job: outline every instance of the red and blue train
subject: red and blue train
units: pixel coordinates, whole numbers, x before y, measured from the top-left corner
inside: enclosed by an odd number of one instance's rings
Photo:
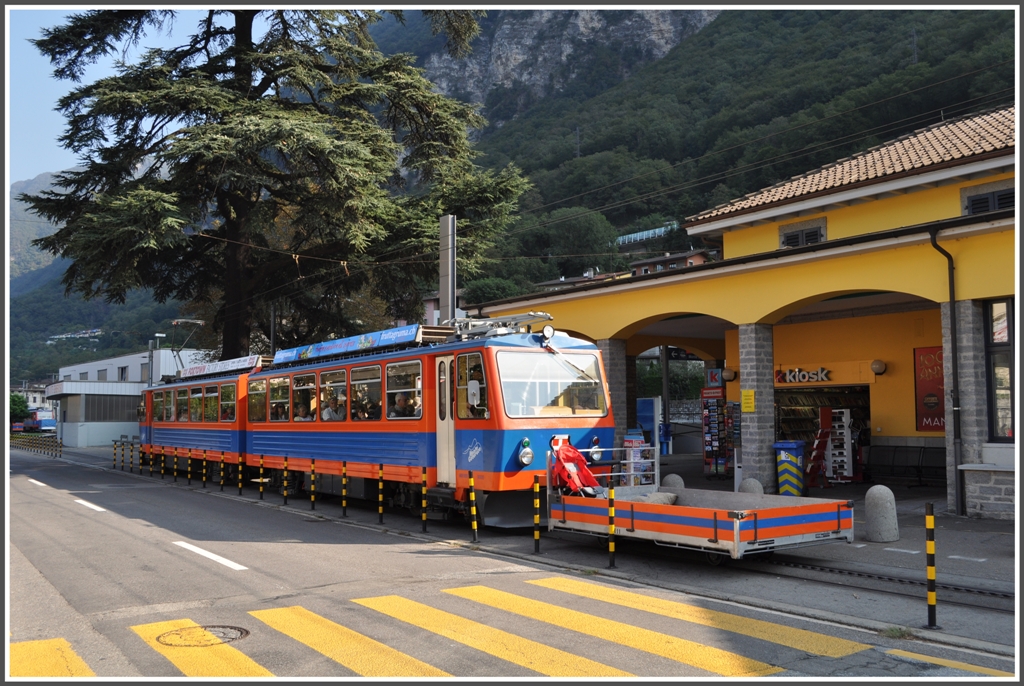
[[[594,343],[554,331],[550,324],[535,332],[532,325],[551,319],[544,313],[531,313],[500,320],[457,320],[452,327],[407,326],[278,352],[272,359],[253,356],[185,369],[174,381],[147,388],[139,415],[142,450],[171,467],[176,457],[225,464],[231,477],[250,479],[261,473],[275,487],[287,478],[293,492],[313,483],[317,494],[328,493],[377,500],[381,468],[387,502],[419,512],[425,469],[428,508],[446,514],[469,513],[469,476],[472,471],[476,509],[484,526],[527,526],[532,524],[534,476],[545,486],[547,473],[544,455],[551,445],[567,440],[579,449],[613,445],[614,422],[601,354]]]

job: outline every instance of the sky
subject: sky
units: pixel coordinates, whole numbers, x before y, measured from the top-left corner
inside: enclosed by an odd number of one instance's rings
[[[78,161],[74,153],[61,147],[57,139],[64,132],[65,120],[55,109],[58,100],[76,86],[75,82],[58,80],[53,77],[50,63],[27,39],[41,38],[42,29],[60,26],[64,17],[81,9],[46,10],[22,9],[7,7],[6,64],[6,122],[7,184],[31,179],[43,173],[60,171],[74,167]],[[113,59],[87,69],[82,83],[88,83],[112,73]],[[178,16],[171,38],[179,38],[194,26],[193,22]],[[150,38],[144,45],[152,48],[157,40],[163,45],[169,40],[165,32]]]

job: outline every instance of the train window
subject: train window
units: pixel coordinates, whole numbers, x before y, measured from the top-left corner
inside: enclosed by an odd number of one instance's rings
[[[185,388],[177,390],[176,407],[176,411],[177,421],[188,421],[188,389]]]
[[[351,409],[352,419],[357,421],[376,420],[381,419],[381,374],[379,365],[353,369],[351,373],[352,396]]]
[[[204,416],[204,421],[209,422],[217,422],[219,415],[218,411],[219,399],[218,386],[214,385],[205,387]]]
[[[420,361],[388,364],[386,372],[387,380],[387,415],[389,419],[419,418],[422,414],[422,365]]]
[[[483,368],[482,354],[478,353],[472,353],[464,355],[460,355],[457,359],[456,396],[457,414],[460,419],[486,418],[488,416],[486,384]]]
[[[575,415],[604,416],[607,412],[604,388],[596,355],[583,353],[530,353],[503,351],[498,353],[497,361],[505,412],[510,417],[521,417]]]
[[[164,415],[163,404],[163,391],[152,393],[152,415],[154,419],[158,421],[162,420]]]
[[[347,411],[347,370],[340,370],[331,372],[325,372],[320,374],[321,394],[321,416],[324,421],[345,421]]]
[[[269,395],[270,401],[270,421],[290,421],[289,400],[289,377],[270,378],[270,391]]]
[[[266,380],[255,380],[248,383],[248,417],[249,421],[258,422],[265,422],[267,419],[267,389]]]
[[[234,421],[235,417],[235,385],[232,383],[222,385],[220,396],[220,417],[221,421]]]
[[[439,419],[443,421],[447,418],[447,409],[449,404],[447,401],[448,395],[447,386],[448,388],[446,371],[447,367],[443,359],[438,366],[438,401]]]
[[[295,415],[294,421],[314,421],[317,410],[317,404],[315,374],[307,374],[293,376],[292,397]]]
[[[203,391],[202,387],[190,388],[189,409],[189,421],[196,422],[202,422],[202,409]]]

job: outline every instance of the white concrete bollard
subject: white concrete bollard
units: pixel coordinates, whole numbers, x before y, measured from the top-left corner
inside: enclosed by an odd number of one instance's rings
[[[740,485],[738,492],[747,493],[752,493],[762,495],[764,494],[763,486],[756,478],[744,478]]]
[[[662,486],[673,488],[683,488],[685,487],[683,478],[679,474],[670,473],[665,476],[662,481]]]
[[[890,489],[883,485],[875,485],[868,490],[865,497],[865,539],[874,542],[893,542],[899,540],[898,525],[894,495]]]

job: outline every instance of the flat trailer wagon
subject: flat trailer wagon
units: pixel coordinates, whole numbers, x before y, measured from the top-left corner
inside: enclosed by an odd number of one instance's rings
[[[684,488],[679,481],[661,484],[658,456],[637,460],[607,460],[610,450],[577,451],[591,454],[588,466],[595,467],[597,488],[589,489],[597,495],[591,497],[559,487],[560,447],[548,452],[548,529],[572,531],[602,536],[614,533],[616,537],[645,539],[661,545],[707,552],[709,562],[717,563],[724,555],[738,560],[746,555],[842,541],[852,543],[854,535],[853,501]],[[573,472],[588,467],[580,464]]]

